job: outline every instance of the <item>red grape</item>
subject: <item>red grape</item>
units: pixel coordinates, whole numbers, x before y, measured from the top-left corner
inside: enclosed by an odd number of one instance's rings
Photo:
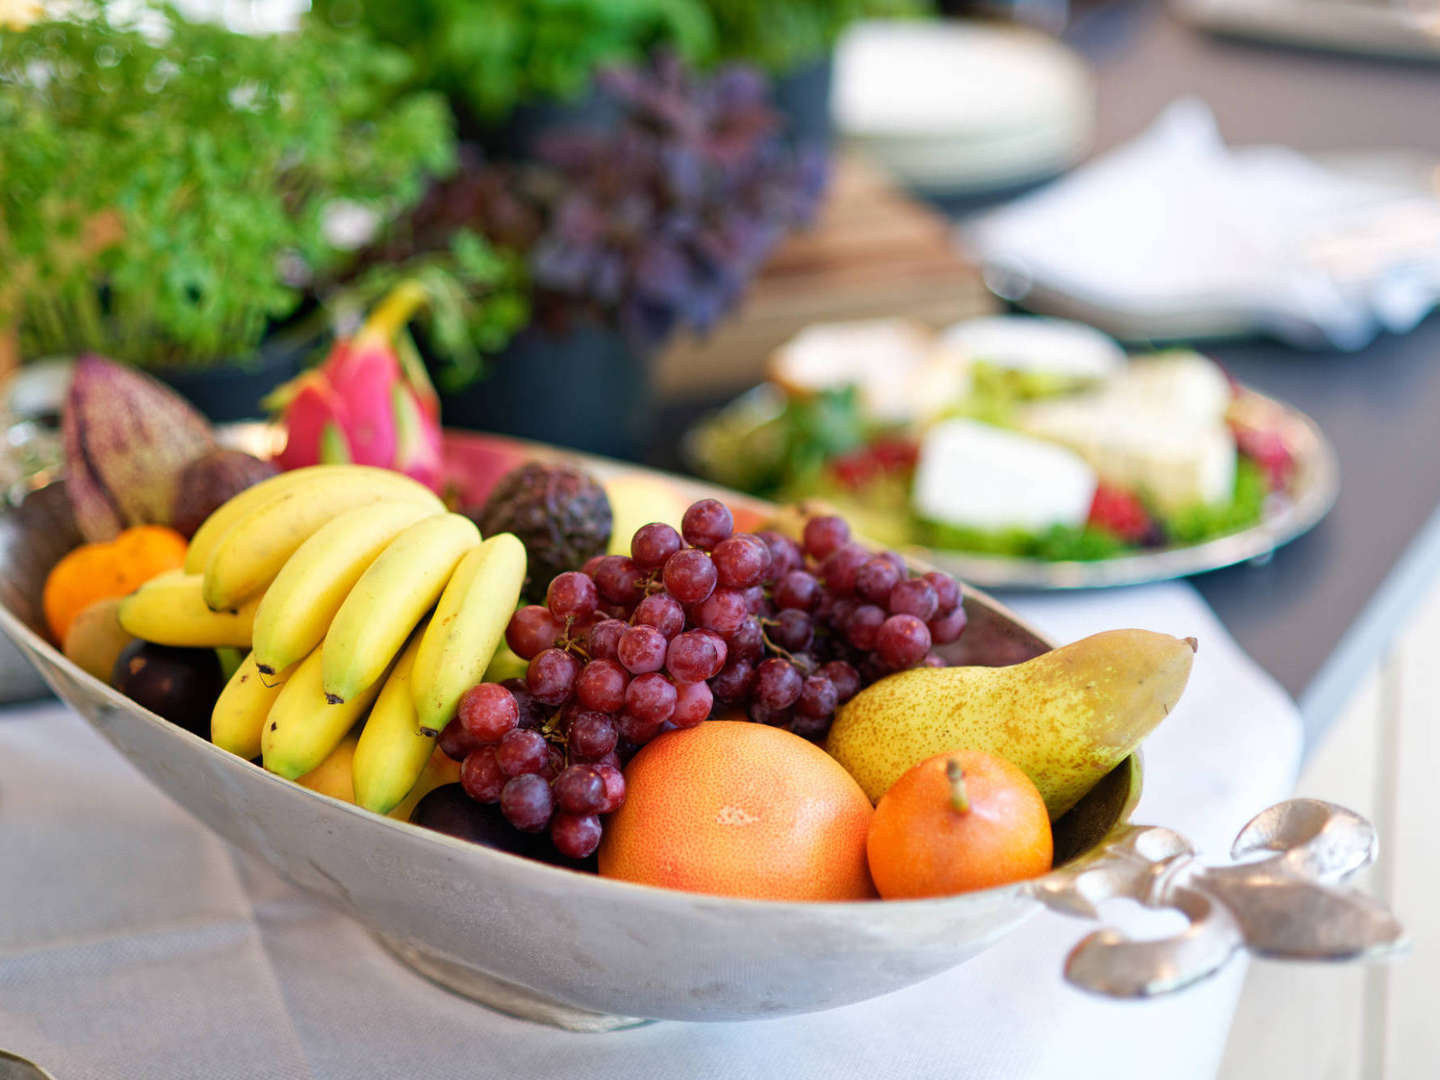
[[[697,628],[693,632],[705,637],[712,641],[718,651],[719,659],[719,666],[723,666],[728,658],[728,645],[725,637],[713,630],[706,628]]]
[[[590,766],[579,764],[566,767],[556,778],[553,785],[553,795],[558,809],[571,814],[595,814],[605,802],[605,784],[599,773]]]
[[[752,700],[747,709],[747,714],[752,721],[768,725],[781,727],[790,725],[794,714],[787,708],[775,709]]]
[[[890,592],[887,602],[888,610],[893,614],[905,614],[912,615],[923,621],[928,621],[936,614],[938,607],[938,599],[934,587],[925,578],[908,578],[898,582]]]
[[[550,826],[550,839],[559,855],[574,859],[584,859],[594,853],[599,846],[603,833],[601,822],[595,814],[574,814],[562,812],[555,814]]]
[[[909,575],[908,567],[903,557],[898,552],[891,550],[887,550],[880,553],[880,556],[889,562],[895,569],[901,581]]]
[[[509,621],[505,635],[508,646],[522,659],[529,660],[553,645],[562,628],[561,622],[545,607],[538,605],[528,605],[516,611]]]
[[[876,634],[886,618],[885,612],[874,604],[862,604],[851,613],[846,621],[844,629],[847,638],[853,646],[864,651],[874,650]]]
[[[932,652],[926,655],[920,665],[921,667],[939,668],[948,666],[947,662],[944,657]]]
[[[829,680],[836,689],[839,701],[843,702],[854,696],[860,688],[860,676],[852,665],[844,661],[837,660],[826,663],[818,672]]]
[[[633,617],[634,624],[652,626],[659,630],[667,639],[672,638],[684,629],[686,619],[684,610],[679,602],[666,593],[654,593],[647,596],[637,605]]]
[[[618,767],[614,764],[600,763],[594,766],[604,782],[606,801],[605,805],[599,812],[603,814],[610,813],[617,809],[623,804],[625,796],[625,784],[623,775]]]
[[[900,614],[888,617],[876,632],[875,648],[882,658],[894,668],[902,670],[912,667],[921,662],[931,647],[931,634],[925,623],[914,615]]]
[[[776,607],[782,610],[789,609],[809,611],[814,609],[820,597],[820,585],[815,576],[803,570],[791,570],[777,581],[774,587],[773,596]]]
[[[710,678],[719,672],[724,664],[725,657],[721,650],[710,636],[697,631],[687,631],[674,638],[669,644],[665,665],[667,671],[677,680],[684,682],[697,682]]]
[[[952,610],[961,602],[961,591],[957,582],[952,577],[938,571],[931,571],[923,575],[923,580],[927,581],[935,591],[938,605],[936,614],[944,614]]]
[[[657,734],[664,721],[660,720],[643,719],[627,713],[620,716],[617,726],[620,735],[630,742],[639,745],[646,743]]]
[[[767,616],[774,610],[763,586],[752,586],[743,590],[747,614],[759,616]]]
[[[548,781],[553,781],[566,766],[565,753],[558,745],[550,744],[547,748],[547,761],[538,774]]]
[[[517,704],[519,716],[518,726],[525,729],[540,729],[554,712],[531,693],[525,678],[511,678],[500,684],[511,692]]]
[[[848,525],[843,518],[833,515],[812,517],[806,522],[803,532],[803,543],[806,554],[818,561],[822,561],[841,548],[850,540],[851,533]]]
[[[802,651],[810,647],[814,637],[813,623],[809,615],[799,610],[787,609],[779,612],[775,624],[770,629],[771,640],[780,648],[792,653]]]
[[[756,702],[772,710],[784,710],[792,706],[799,697],[803,687],[803,679],[795,667],[786,660],[774,658],[762,662],[756,670],[753,694]]]
[[[703,681],[678,684],[676,688],[676,703],[669,721],[678,728],[687,728],[695,726],[707,719],[713,707],[714,695],[709,685]]]
[[[518,729],[507,733],[496,746],[494,751],[496,762],[506,775],[511,777],[542,771],[548,763],[549,745],[539,732],[522,729]]]
[[[770,551],[763,541],[749,534],[738,534],[721,541],[714,549],[713,557],[718,583],[722,587],[742,589],[757,585],[762,581],[771,561]]]
[[[869,558],[858,569],[856,575],[856,591],[861,597],[875,604],[885,604],[892,590],[901,579],[901,575],[890,561],[881,554]]]
[[[566,571],[551,580],[546,593],[546,604],[550,612],[559,619],[584,617],[595,611],[599,601],[596,585],[590,577],[578,571]]]
[[[550,784],[538,775],[525,774],[513,777],[506,782],[501,792],[499,802],[502,813],[512,826],[521,832],[538,833],[548,825],[553,812],[553,799]]]
[[[804,568],[805,558],[799,544],[791,538],[772,530],[766,530],[755,534],[768,547],[771,557],[770,565],[766,577],[770,580],[777,580],[789,571]]]
[[[669,719],[675,708],[677,697],[675,685],[658,671],[639,675],[628,684],[625,693],[625,708],[626,714],[642,722],[653,722],[658,725]]]
[[[697,604],[706,599],[714,589],[717,577],[713,563],[708,555],[698,550],[686,549],[674,553],[665,563],[662,574],[665,589],[677,600],[686,605]]]
[[[495,747],[485,746],[468,755],[461,764],[460,781],[466,792],[475,801],[486,804],[492,804],[499,801],[501,790],[509,777],[498,764]]]
[[[823,675],[817,674],[805,678],[796,707],[797,713],[811,717],[822,718],[832,716],[838,705],[838,694],[833,683]]]
[[[821,567],[821,573],[827,587],[841,597],[855,592],[857,575],[860,567],[870,556],[861,546],[854,544],[848,544],[835,551],[825,559]]]
[[[681,532],[687,542],[700,549],[711,550],[732,534],[734,525],[731,511],[719,500],[708,498],[693,503],[685,512],[682,519]]]
[[[637,675],[657,671],[664,665],[668,643],[661,631],[651,626],[642,625],[629,627],[620,638],[617,648],[617,658],[630,672]]]
[[[758,661],[764,654],[763,630],[757,618],[750,616],[745,619],[738,628],[725,638],[728,648],[728,654],[730,659]]]
[[[550,648],[543,651],[530,662],[526,677],[527,685],[532,695],[539,701],[547,705],[558,706],[564,703],[571,695],[579,670],[579,660],[560,648]]]
[[[506,688],[494,683],[481,683],[466,691],[458,703],[457,718],[468,734],[478,743],[496,743],[506,732],[516,728],[519,720],[519,709],[514,697]]]
[[[750,661],[742,659],[727,664],[710,682],[714,696],[719,700],[728,704],[737,704],[743,702],[749,695],[753,686],[754,668]]]
[[[736,631],[748,616],[745,597],[739,590],[728,588],[716,588],[706,599],[693,607],[690,613],[691,621],[701,627],[713,630],[722,635]]]
[[[638,603],[642,597],[643,573],[629,557],[613,555],[605,558],[598,566],[595,573],[595,583],[600,596],[610,603],[630,606]]]
[[[787,729],[792,733],[808,739],[818,739],[827,731],[831,723],[831,716],[812,716],[808,714],[796,712]]]
[[[592,557],[585,562],[580,571],[593,579],[596,571],[600,563],[606,557],[603,553]]]
[[[568,732],[568,746],[572,755],[580,759],[593,761],[603,757],[614,749],[618,736],[614,724],[608,715],[584,709],[572,719]]]
[[[599,659],[587,663],[576,679],[575,688],[576,701],[585,709],[606,713],[618,712],[623,705],[625,688],[629,680],[629,675],[625,668],[615,660]]]
[[[602,620],[589,630],[586,643],[588,653],[591,659],[615,659],[619,639],[628,628],[628,624],[618,619],[610,618]]]
[[[639,527],[631,541],[631,555],[634,562],[641,570],[648,571],[659,569],[671,555],[683,547],[682,537],[672,526],[658,521]]]
[[[928,629],[933,644],[938,645],[950,644],[959,638],[965,627],[967,620],[965,608],[961,604],[948,613],[934,618],[928,624]]]
[[[462,761],[471,753],[483,745],[464,730],[458,716],[447,724],[438,736],[437,744],[444,754],[455,761]]]

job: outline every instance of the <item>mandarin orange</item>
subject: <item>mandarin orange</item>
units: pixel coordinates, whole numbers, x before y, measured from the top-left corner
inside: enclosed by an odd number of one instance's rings
[[[953,895],[1035,877],[1050,870],[1053,854],[1053,838],[1044,799],[1025,773],[1005,759],[979,750],[960,750],[934,756],[910,768],[889,789],[876,806],[867,841],[869,868],[880,895],[887,900]]]

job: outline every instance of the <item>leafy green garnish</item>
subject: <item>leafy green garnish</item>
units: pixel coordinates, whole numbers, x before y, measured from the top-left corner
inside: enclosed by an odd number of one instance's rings
[[[1263,471],[1253,459],[1240,455],[1237,461],[1234,495],[1229,503],[1214,505],[1199,504],[1161,519],[1167,535],[1174,544],[1189,545],[1198,543],[1250,527],[1261,520],[1268,487]]]
[[[96,351],[137,365],[203,365],[252,355],[271,323],[294,312],[305,288],[349,256],[336,244],[335,212],[385,221],[418,199],[428,178],[453,167],[454,147],[446,104],[437,94],[400,94],[411,72],[405,54],[362,37],[317,27],[301,34],[255,37],[184,19],[173,7],[146,8],[142,27],[125,19],[136,5],[80,0],[52,19],[0,34],[0,328],[17,328],[25,357]]]

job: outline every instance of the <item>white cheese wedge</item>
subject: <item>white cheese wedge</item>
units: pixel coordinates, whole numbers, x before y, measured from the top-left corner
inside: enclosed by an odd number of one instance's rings
[[[770,365],[770,378],[791,393],[811,393],[850,386],[857,387],[865,415],[882,423],[904,424],[918,416],[917,400],[933,401],[937,395],[948,396],[951,402],[963,396],[969,384],[963,357],[946,364],[934,334],[925,326],[905,319],[878,319],[810,325],[775,352]],[[918,394],[914,387],[918,380],[926,389]]]
[[[1224,418],[1232,391],[1217,365],[1196,353],[1171,353],[1135,361],[1103,389],[1087,394],[1033,404],[1020,412],[1016,425],[1029,434],[1067,446],[1090,463],[1105,482],[1135,491],[1163,512],[1172,513],[1193,505],[1223,503],[1233,497],[1237,446]]]
[[[954,525],[991,530],[1014,528],[1040,532],[1055,524],[1080,525],[1087,519],[1097,482],[1096,473],[1081,457],[1062,447],[1018,433],[967,420],[957,419],[939,423],[924,436],[912,491],[912,507],[924,518]]]
[[[992,316],[961,321],[941,333],[941,343],[962,351],[972,358],[1002,369],[1046,374],[1082,380],[1104,380],[1123,370],[1126,356],[1119,345],[1105,334],[1085,324],[1065,320],[1023,316]]]

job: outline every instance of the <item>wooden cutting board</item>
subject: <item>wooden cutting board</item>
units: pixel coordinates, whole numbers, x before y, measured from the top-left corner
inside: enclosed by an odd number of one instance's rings
[[[661,397],[690,397],[728,390],[763,378],[771,352],[810,323],[882,317],[909,317],[938,328],[955,321],[995,311],[997,304],[984,287],[977,269],[965,259],[955,244],[952,224],[941,214],[903,192],[893,180],[858,155],[839,155],[825,202],[814,227],[787,238],[753,284],[742,306],[705,339],[687,334],[656,358],[655,385]]]

